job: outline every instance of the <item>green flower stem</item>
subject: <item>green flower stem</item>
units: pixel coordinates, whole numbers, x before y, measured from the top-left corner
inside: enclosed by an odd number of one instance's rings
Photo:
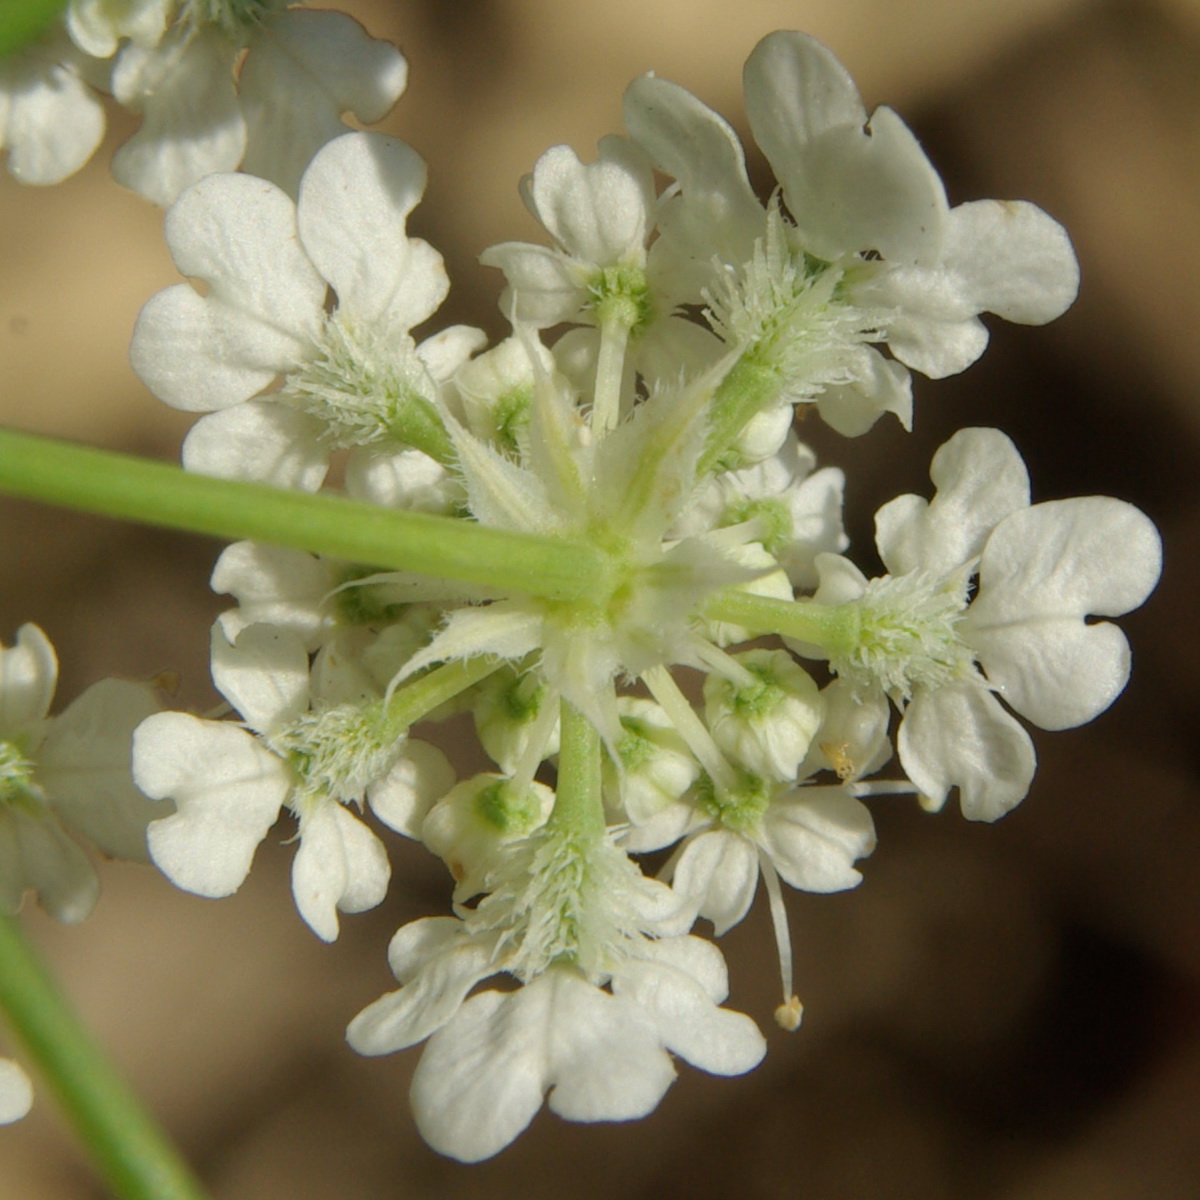
[[[80,1023],[30,947],[15,921],[0,914],[0,1004],[19,1040],[53,1088],[115,1195],[125,1200],[204,1200],[205,1193],[168,1140],[141,1107]]]
[[[721,461],[749,421],[760,411],[779,398],[781,383],[778,371],[755,360],[751,351],[747,351],[728,372],[718,387],[712,401],[707,442],[698,463],[697,472],[701,477],[710,472],[723,469]]]
[[[233,539],[249,539],[392,569],[398,569],[556,600],[578,600],[603,591],[609,567],[600,550],[583,543],[489,528],[464,520],[372,506],[329,495],[316,495],[239,481],[217,480],[157,462],[0,428],[0,493],[165,527]]]
[[[755,635],[772,634],[794,638],[819,647],[828,653],[853,645],[856,641],[858,609],[856,605],[821,605],[808,600],[790,601],[756,595],[739,589],[729,589],[711,598],[706,605],[705,614],[709,619],[723,621],[745,627]]]
[[[555,805],[547,825],[561,832],[568,832],[584,842],[599,841],[606,829],[601,790],[601,741],[597,730],[588,718],[567,701],[563,699],[561,711],[561,735]]]
[[[629,336],[629,323],[619,314],[601,323],[591,429],[597,439],[617,427],[620,417],[620,404],[625,355]]]
[[[436,668],[397,689],[386,704],[387,723],[394,736],[400,736],[410,727],[447,702],[490,675],[502,665],[503,660],[490,655],[482,655],[463,661],[455,661]]]

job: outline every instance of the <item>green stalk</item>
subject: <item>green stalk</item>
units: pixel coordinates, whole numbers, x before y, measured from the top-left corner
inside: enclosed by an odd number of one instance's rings
[[[397,689],[388,701],[385,709],[387,722],[394,736],[399,736],[416,723],[444,704],[496,671],[502,664],[502,660],[490,655],[482,655],[463,661],[454,661],[427,672]]]
[[[171,1143],[143,1109],[78,1020],[13,920],[0,914],[0,1004],[20,1042],[52,1087],[114,1194],[124,1200],[204,1200],[205,1194]]]
[[[824,605],[805,600],[791,601],[757,595],[735,588],[720,593],[710,599],[704,608],[708,619],[724,621],[747,628],[755,635],[772,634],[793,638],[818,646],[827,652],[839,650],[856,632],[857,607],[853,605]]]
[[[601,741],[595,725],[564,698],[561,709],[561,734],[555,804],[547,826],[571,834],[584,842],[598,841],[603,835],[606,827],[601,792]]]
[[[697,472],[699,476],[722,469],[721,460],[750,420],[760,411],[779,397],[781,390],[780,373],[770,366],[757,363],[749,349],[733,366],[718,387],[712,401],[707,442],[698,463]]]
[[[0,428],[0,493],[148,524],[232,539],[250,539],[381,567],[402,570],[556,600],[579,600],[602,590],[608,567],[603,553],[586,543],[484,527],[471,521],[379,507],[332,496],[291,491],[254,483],[209,478],[162,463]]]

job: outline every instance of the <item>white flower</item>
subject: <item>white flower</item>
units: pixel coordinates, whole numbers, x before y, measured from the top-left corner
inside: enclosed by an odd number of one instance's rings
[[[1109,706],[1125,685],[1129,671],[1129,646],[1117,626],[1087,618],[1120,615],[1144,603],[1161,572],[1161,540],[1152,523],[1134,506],[1104,496],[1029,504],[1029,485],[1023,462],[1008,437],[992,429],[961,430],[935,454],[930,474],[938,490],[932,502],[903,495],[882,508],[876,517],[877,543],[889,576],[869,581],[844,558],[820,556],[817,602],[852,604],[860,630],[830,656],[831,666],[863,696],[885,691],[904,709],[897,745],[903,769],[933,807],[940,807],[952,786],[959,786],[963,813],[972,819],[994,820],[1023,800],[1034,772],[1035,754],[1027,732],[1002,708],[993,693],[999,693],[1016,712],[1042,728],[1063,729],[1089,721]],[[970,578],[978,571],[978,592],[968,605]]]
[[[445,459],[451,447],[437,411],[439,387],[480,343],[478,332],[453,327],[417,347],[408,331],[435,311],[449,288],[440,256],[426,242],[406,237],[405,220],[425,189],[425,164],[402,142],[380,135],[352,133],[325,146],[305,174],[297,204],[272,184],[243,175],[213,175],[191,188],[167,213],[167,238],[180,271],[209,285],[206,296],[181,283],[152,298],[138,319],[131,348],[133,366],[155,394],[178,409],[207,412],[185,441],[184,465],[203,472],[313,490],[323,483],[332,449],[399,449],[406,443]],[[327,317],[324,304],[329,286],[337,294],[337,308]],[[282,390],[253,400],[282,374]]]
[[[33,1094],[31,1081],[22,1068],[12,1060],[0,1058],[0,1124],[9,1124],[25,1116],[32,1106]]]
[[[709,675],[704,684],[705,719],[718,746],[724,753],[756,775],[782,782],[793,780],[822,721],[822,699],[815,682],[786,651],[758,649],[731,656],[729,676]]]
[[[773,870],[793,888],[825,894],[858,886],[863,876],[852,864],[873,851],[876,832],[868,809],[849,792],[839,787],[781,785],[748,778],[741,790],[718,796],[711,790],[699,801],[711,825],[690,837],[673,868],[672,887],[697,915],[711,920],[718,937],[742,920],[750,909],[761,871]]]
[[[674,906],[668,888],[643,878],[607,840],[569,853],[563,839],[548,828],[530,839],[527,855],[516,846],[496,864],[495,888],[465,920],[433,919],[406,925],[393,940],[388,959],[402,987],[367,1007],[350,1025],[347,1038],[360,1053],[383,1055],[432,1036],[414,1076],[412,1098],[419,1128],[432,1147],[466,1162],[496,1154],[526,1127],[547,1096],[552,1110],[572,1121],[629,1120],[652,1111],[675,1076],[669,1051],[710,1072],[733,1075],[749,1070],[760,1060],[766,1045],[750,1018],[717,1007],[728,993],[724,964],[717,949],[699,939],[671,933]],[[465,999],[476,983],[503,970],[517,974],[525,985],[512,992],[485,991]]]
[[[610,136],[601,141],[599,161],[584,165],[568,146],[556,146],[544,154],[521,188],[529,209],[561,248],[553,250],[526,243],[506,243],[489,248],[481,257],[483,264],[502,268],[509,283],[502,304],[515,321],[544,328],[568,321],[604,322],[620,308],[619,321],[631,330],[646,323],[650,316],[645,267],[645,243],[653,227],[655,192],[650,164],[627,140]]]
[[[150,798],[175,800],[176,814],[153,822],[148,832],[152,860],[177,886],[209,898],[233,894],[248,875],[254,853],[285,805],[298,817],[300,845],[293,865],[293,893],[300,915],[323,940],[333,941],[338,933],[338,912],[362,912],[383,900],[390,872],[383,844],[347,807],[366,798],[385,819],[429,803],[447,787],[447,769],[440,755],[391,730],[378,702],[312,706],[308,659],[301,641],[262,624],[244,628],[233,645],[214,627],[212,668],[215,685],[245,719],[248,729],[229,722],[204,720],[182,713],[162,713],[142,723],[134,737],[134,774],[139,786]]]
[[[1078,270],[1067,236],[1058,224],[1030,204],[984,201],[949,209],[940,180],[909,130],[890,109],[880,108],[868,118],[851,78],[828,50],[802,34],[779,32],[762,40],[745,66],[745,93],[751,128],[779,180],[787,221],[774,202],[764,210],[749,185],[741,145],[727,123],[678,86],[649,75],[634,82],[626,93],[625,116],[634,139],[680,187],[663,205],[650,266],[692,301],[707,300],[718,333],[744,350],[755,369],[776,375],[776,391],[796,401],[815,401],[826,420],[845,435],[863,433],[883,411],[893,411],[907,426],[911,401],[905,372],[869,346],[883,340],[901,362],[934,377],[961,371],[981,354],[988,336],[977,315],[985,310],[1022,323],[1043,324],[1063,312],[1077,292]]]
[[[59,920],[74,922],[90,914],[100,885],[87,855],[67,833],[67,828],[83,834],[108,855],[146,861],[146,828],[154,809],[132,784],[129,742],[135,726],[158,707],[148,686],[112,679],[93,685],[55,718],[48,715],[57,679],[57,662],[52,645],[38,627],[22,625],[13,648],[0,647],[0,911],[17,912],[27,888],[35,890],[43,906]]]
[[[778,450],[751,465],[710,476],[673,531],[679,535],[698,533],[748,522],[756,524],[751,534],[784,567],[794,588],[816,587],[815,556],[821,552],[842,552],[849,543],[842,526],[843,472],[831,467],[816,469],[816,455],[790,432]]]
[[[606,801],[619,821],[629,820],[630,828],[621,835],[621,844],[635,853],[655,849],[677,842],[693,819],[691,806],[678,803],[697,780],[701,767],[661,706],[645,699],[623,696],[618,698],[621,732],[615,747],[615,756],[606,757],[604,779]],[[667,812],[666,820],[658,819]]]
[[[247,5],[218,0],[201,8],[187,4],[166,36],[153,45],[128,44],[117,56],[113,70],[113,92],[119,103],[144,116],[141,128],[114,156],[113,171],[118,181],[165,207],[173,202],[185,188],[209,174],[241,168],[294,194],[305,167],[322,146],[345,131],[342,114],[350,111],[364,124],[381,120],[402,92],[408,79],[406,63],[395,47],[369,37],[356,21],[342,13],[282,9],[282,0],[263,0]]]

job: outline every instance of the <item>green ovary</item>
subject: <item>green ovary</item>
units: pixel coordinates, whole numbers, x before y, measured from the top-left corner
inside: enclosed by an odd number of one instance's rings
[[[26,802],[35,795],[37,790],[33,778],[34,764],[26,755],[22,746],[17,741],[0,741],[0,804],[8,805]]]

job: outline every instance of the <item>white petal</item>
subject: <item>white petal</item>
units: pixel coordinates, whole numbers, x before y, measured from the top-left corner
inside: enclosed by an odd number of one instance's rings
[[[247,146],[242,168],[245,172],[272,180],[294,196],[304,170],[321,147],[347,130],[341,114],[351,112],[367,125],[383,119],[403,91],[407,81],[407,66],[400,52],[388,42],[371,38],[357,21],[340,12],[291,10],[271,16],[251,43],[239,80],[239,96],[247,127]]]
[[[44,61],[30,53],[0,62],[0,147],[9,149],[8,170],[20,182],[33,185],[55,185],[80,169],[90,158],[104,136],[105,122],[104,107],[93,91],[65,63]]]
[[[416,347],[416,354],[433,380],[439,384],[447,383],[470,357],[488,345],[489,338],[484,331],[475,327],[460,324],[447,327],[422,340]]]
[[[490,943],[473,939],[464,933],[461,922],[453,918],[427,918],[406,924],[397,934],[388,955],[404,986],[372,1003],[352,1020],[347,1030],[347,1040],[356,1051],[365,1055],[387,1054],[416,1044],[446,1024],[458,1011],[473,986],[495,971]]]
[[[810,38],[795,33],[775,33],[762,40],[745,65],[746,107],[755,137],[772,166],[807,249],[830,260],[845,253],[874,249],[894,263],[937,262],[947,210],[942,183],[910,131],[890,109],[878,108],[864,131],[865,113],[849,75],[828,50]]]
[[[148,861],[145,829],[151,818],[162,815],[134,785],[131,773],[131,742],[134,729],[160,707],[150,686],[109,678],[92,685],[55,718],[39,751],[38,777],[52,805],[70,825],[109,855],[132,861]]]
[[[464,499],[461,483],[457,475],[422,451],[412,449],[388,453],[379,453],[363,448],[351,452],[346,468],[345,491],[352,498],[387,507],[407,509],[451,516]]]
[[[1044,729],[1062,729],[1086,722],[1104,710],[1122,690],[1129,674],[1129,648],[1123,634],[1111,623],[1085,624],[1086,616],[1118,616],[1144,603],[1161,574],[1161,539],[1152,522],[1134,506],[1105,496],[1043,503],[1010,515],[998,526],[985,547],[980,566],[980,591],[961,628],[992,681],[1013,708]]]
[[[298,220],[301,241],[316,267],[338,294],[338,312],[369,325],[405,332],[430,317],[448,293],[449,282],[440,256],[428,244],[406,237],[406,218],[423,195],[426,179],[425,163],[406,143],[380,134],[350,133],[331,141],[315,156],[300,185]]]
[[[613,995],[628,998],[640,1008],[650,1013],[658,1026],[664,1045],[694,1066],[714,1074],[729,1076],[741,1074],[757,1066],[765,1054],[766,1042],[754,1022],[746,1015],[718,1007],[711,999],[700,982],[685,971],[672,966],[635,959],[624,964],[613,979]]]
[[[204,180],[184,194],[167,215],[166,232],[173,257],[181,273],[207,282],[208,294],[202,297],[188,285],[176,285],[153,297],[140,313],[129,352],[134,370],[160,399],[185,411],[211,411],[244,401],[305,360],[321,327],[326,286],[297,243],[294,208],[290,199],[274,185],[244,175],[217,175]]]
[[[391,828],[411,838],[420,839],[422,823],[431,806],[454,786],[456,772],[442,752],[431,744],[410,738],[403,753],[385,777],[368,786],[366,796],[371,809],[379,819]]]
[[[522,994],[487,991],[470,998],[430,1040],[414,1073],[410,1096],[416,1124],[427,1143],[438,1152],[465,1162],[478,1162],[499,1152],[524,1130],[541,1106],[545,1089],[546,1055],[542,1045],[546,1033],[539,1013],[528,1019],[528,1008],[516,1008],[515,997]]]
[[[999,430],[983,428],[961,429],[934,454],[929,475],[938,489],[931,503],[912,495],[898,497],[878,510],[875,521],[877,546],[888,571],[898,576],[918,569],[941,575],[963,565],[979,555],[992,530],[1008,515],[1029,506],[1029,478],[1023,459],[1009,438]]]
[[[540,329],[576,318],[586,296],[577,272],[569,260],[558,251],[528,243],[508,242],[491,246],[481,254],[479,260],[483,265],[498,268],[504,272],[507,284],[500,306],[512,319]]]
[[[539,1108],[546,1088],[554,1087],[549,1107],[570,1120],[632,1120],[654,1109],[675,1073],[651,1023],[636,1007],[593,987],[566,969],[554,968],[513,994],[485,992],[470,999],[431,1040],[413,1077],[412,1098],[417,1125],[432,1148],[463,1161],[478,1161],[497,1153],[523,1130]]]
[[[182,465],[190,471],[219,478],[238,479],[307,491],[319,490],[329,468],[329,446],[320,437],[322,426],[316,419],[269,399],[239,404],[219,412],[208,413],[196,423],[183,442]]]
[[[239,607],[221,617],[221,627],[227,639],[233,641],[241,630],[252,623],[268,624],[298,636],[309,650],[315,649],[329,620],[322,607],[333,585],[333,572],[325,561],[301,551],[244,541],[231,544],[219,556],[210,579],[210,587],[215,593],[234,595]]]
[[[7,739],[23,733],[40,734],[40,725],[47,714],[55,692],[58,665],[53,646],[39,627],[28,622],[18,629],[14,646],[6,649],[0,642],[0,737]]]
[[[1026,796],[1035,771],[1036,760],[1032,742],[1027,733],[983,686],[966,683],[915,696],[907,709],[896,740],[901,763],[907,775],[934,808],[941,807],[951,787],[959,786],[962,814],[972,820],[994,821],[1016,806]]]
[[[1021,201],[980,200],[958,206],[950,211],[941,270],[955,283],[960,300],[975,313],[987,311],[1019,324],[1039,325],[1057,318],[1074,302],[1079,286],[1079,269],[1068,235],[1061,225],[1035,205]]]
[[[26,888],[35,890],[42,908],[63,923],[76,923],[90,915],[99,894],[99,880],[87,855],[62,829],[56,817],[50,812],[33,813],[14,806],[0,811],[0,910],[14,915],[19,909]]]
[[[724,262],[740,264],[750,258],[755,238],[762,235],[765,215],[747,179],[742,147],[730,124],[684,89],[648,74],[628,85],[623,104],[626,126],[660,169],[678,180],[684,201],[665,205],[659,219],[665,240],[671,244],[673,263],[668,270],[680,287],[684,273],[696,280],[686,291],[696,291],[711,274],[714,255]],[[653,251],[656,279],[662,275],[664,247]]]
[[[861,802],[835,787],[803,788],[797,787],[774,799],[762,822],[761,841],[780,876],[792,886],[809,892],[828,893],[856,886],[863,877],[851,864],[872,851],[875,844],[875,832],[870,812]]]
[[[0,1124],[9,1124],[25,1116],[32,1106],[33,1091],[30,1079],[18,1064],[8,1059],[0,1059]]]
[[[242,159],[247,132],[233,87],[234,52],[217,32],[179,29],[152,49],[129,44],[120,52],[113,72],[113,93],[123,106],[144,113],[140,130],[113,154],[112,171],[118,182],[164,207],[173,203],[185,188],[213,172],[233,171]]]
[[[603,158],[594,163],[584,165],[569,146],[555,146],[537,161],[525,195],[533,213],[569,255],[591,266],[637,263],[642,258],[649,214],[643,182],[627,163]]]
[[[675,937],[663,937],[649,941],[639,950],[639,957],[655,963],[665,964],[685,973],[700,984],[714,1005],[723,1002],[728,996],[728,973],[722,952],[709,940],[691,935]]]
[[[852,78],[832,52],[815,39],[797,32],[779,31],[763,37],[747,60],[743,75],[747,112],[755,139],[779,174],[776,159],[783,161],[828,130],[846,126],[864,126],[867,115]]]
[[[902,365],[886,358],[869,347],[859,347],[856,378],[847,383],[827,385],[816,400],[816,406],[823,420],[839,433],[848,437],[859,436],[871,429],[879,418],[887,412],[893,413],[906,430],[912,427],[912,384],[909,374]]]
[[[151,717],[135,731],[133,753],[134,777],[139,787],[153,799],[174,799],[178,812],[149,826],[148,837],[152,860],[177,886],[203,896],[218,897],[233,894],[247,877],[255,850],[275,820],[291,787],[285,765],[246,730],[229,723],[202,720],[183,713],[161,713]]]
[[[273,732],[305,711],[309,703],[309,666],[307,653],[301,641],[295,636],[267,625],[253,625],[243,630],[231,645],[217,624],[211,632],[211,670],[215,686],[252,728],[262,732]]]
[[[913,307],[907,306],[887,326],[888,347],[899,361],[929,378],[939,379],[960,373],[980,358],[987,346],[989,338],[988,329],[975,317],[945,320],[914,314]],[[928,275],[932,273],[914,270],[914,274]]]
[[[390,871],[385,849],[377,837],[343,805],[333,800],[317,800],[301,811],[300,842],[292,867],[292,891],[298,911],[310,928],[327,943],[336,940],[339,930],[338,911],[353,913],[365,911],[378,905],[386,894]]]
[[[701,833],[686,846],[674,870],[671,887],[700,915],[712,921],[716,935],[720,936],[744,918],[753,900],[758,883],[759,865],[755,849],[749,841],[737,834],[720,830]]]

